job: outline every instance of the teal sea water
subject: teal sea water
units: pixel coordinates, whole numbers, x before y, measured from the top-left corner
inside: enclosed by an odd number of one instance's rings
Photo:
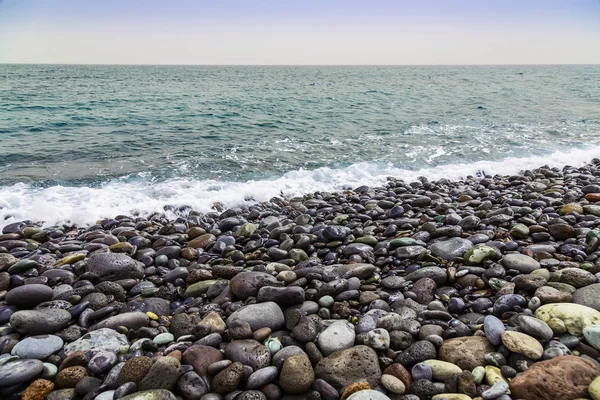
[[[49,224],[65,220],[83,224],[122,213],[163,211],[166,205],[188,205],[206,212],[216,200],[230,206],[246,202],[263,201],[275,196],[380,184],[390,175],[410,180],[418,176],[455,178],[476,173],[510,173],[541,165],[578,165],[600,155],[600,66],[334,67],[69,66],[37,65],[0,65],[0,226],[21,219],[42,220]]]

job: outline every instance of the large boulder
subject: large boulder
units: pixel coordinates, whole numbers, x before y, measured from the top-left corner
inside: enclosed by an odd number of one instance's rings
[[[510,387],[513,398],[517,398],[525,400],[562,400],[588,397],[588,386],[600,373],[593,363],[580,357],[570,356],[563,356],[532,364],[530,368],[511,380]]]

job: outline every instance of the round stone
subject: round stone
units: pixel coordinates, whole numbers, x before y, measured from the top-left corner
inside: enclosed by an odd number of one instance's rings
[[[27,360],[21,360],[17,359],[17,360],[6,362],[0,365],[0,387],[12,386],[13,385],[28,381],[39,375],[43,369],[43,363],[39,360],[35,360],[31,359]]]

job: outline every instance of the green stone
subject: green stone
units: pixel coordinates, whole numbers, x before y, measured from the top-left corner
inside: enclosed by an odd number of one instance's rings
[[[391,246],[396,248],[397,247],[411,246],[415,244],[416,240],[412,238],[406,237],[402,238],[399,238],[391,240],[390,243]]]
[[[588,214],[600,217],[600,206],[594,205],[584,205],[583,208],[585,214]]]
[[[490,287],[491,288],[495,291],[497,291],[501,289],[507,282],[504,280],[497,278],[490,278],[488,283]]]
[[[191,297],[198,297],[206,293],[212,285],[214,285],[218,280],[207,280],[205,281],[201,281],[196,283],[189,286],[184,293],[184,298]]]
[[[485,261],[492,260],[498,256],[495,249],[491,247],[487,246],[478,246],[472,248],[465,253],[464,260],[467,265],[478,265],[484,263]]]
[[[600,324],[600,312],[592,308],[578,304],[568,303],[553,303],[544,305],[538,308],[535,313],[535,316],[545,322],[546,322],[553,318],[559,319],[563,321],[568,332],[572,335],[577,336],[581,336],[583,329],[590,325],[596,325]]]
[[[25,260],[21,260],[12,265],[8,270],[8,273],[11,274],[21,273],[30,269],[38,267],[37,266],[37,262],[33,260],[29,260],[27,259]]]
[[[308,260],[309,257],[304,250],[293,248],[295,249],[291,249],[288,253],[291,259],[295,261],[296,263],[297,264],[302,262]]]
[[[372,236],[368,235],[370,236],[363,236],[356,239],[356,242],[359,243],[367,244],[368,245],[373,246],[377,245],[378,241],[378,240],[376,237]]]
[[[526,225],[519,223],[514,226],[510,231],[511,236],[516,239],[523,239],[528,237],[530,232],[528,227]]]
[[[257,225],[250,223],[246,223],[241,226],[240,226],[236,232],[236,236],[246,237],[250,237],[257,229]]]
[[[175,339],[174,335],[171,333],[167,332],[157,335],[153,340],[154,342],[159,345],[164,345],[174,341]]]

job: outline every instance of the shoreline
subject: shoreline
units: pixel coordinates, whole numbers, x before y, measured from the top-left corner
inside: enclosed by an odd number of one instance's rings
[[[142,399],[143,391],[157,399],[217,400],[222,399],[386,399],[555,399],[583,397],[600,395],[600,251],[600,159],[580,167],[540,168],[517,175],[498,175],[453,181],[447,179],[406,182],[390,178],[385,185],[275,199],[252,205],[202,214],[194,212],[176,219],[116,216],[89,227],[63,226],[53,230],[20,223],[5,226],[0,237],[0,351],[19,357],[0,356],[0,397],[10,399],[33,393],[50,393],[48,399]],[[557,376],[553,367],[578,373],[579,383],[568,372]]]

